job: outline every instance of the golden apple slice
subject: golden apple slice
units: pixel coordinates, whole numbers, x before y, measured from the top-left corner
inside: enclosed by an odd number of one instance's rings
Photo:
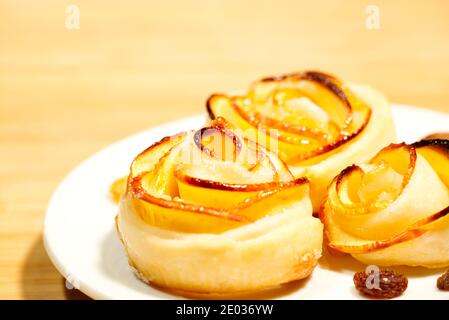
[[[194,132],[188,132],[162,140],[140,154],[133,162],[128,180],[127,195],[121,199],[122,210],[133,210],[144,221],[159,228],[188,233],[219,233],[243,225],[270,213],[275,208],[288,204],[288,197],[294,201],[305,196],[304,189],[308,179],[294,180],[286,165],[269,152],[246,138],[241,139],[229,129],[229,124],[223,119],[218,118],[211,126]],[[227,140],[228,146],[224,146],[223,140]],[[252,159],[256,163],[250,163],[247,159]]]
[[[121,197],[119,212],[116,223],[130,263],[142,280],[162,286],[187,291],[224,293],[263,289],[307,277],[312,271],[321,255],[322,235],[322,223],[312,216],[312,206],[309,196],[309,184],[306,178],[294,179],[287,166],[271,152],[233,131],[225,120],[218,118],[209,127],[163,140],[137,157],[132,165],[125,195]],[[268,265],[271,272],[258,272]]]
[[[358,136],[368,123],[371,115],[371,110],[352,95],[350,91],[332,76],[317,72],[306,72],[302,74],[294,74],[273,78],[267,78],[255,83],[246,95],[230,97],[223,95],[212,95],[207,101],[207,109],[211,118],[224,117],[234,126],[250,133],[250,138],[272,150],[274,145],[279,156],[289,164],[298,163],[329,152]],[[322,107],[323,113],[311,109]]]
[[[146,149],[142,152],[134,159],[130,169],[130,176],[137,176],[145,172],[153,170],[156,165],[165,154],[172,148],[182,142],[186,138],[188,134],[187,132],[185,132],[172,136],[166,137],[155,143]]]
[[[238,95],[215,94],[208,99],[207,108],[210,118],[215,119],[220,116],[228,120],[234,128],[241,129],[245,135],[273,152],[286,163],[295,177],[307,176],[311,181],[311,196],[315,212],[317,212],[325,197],[327,187],[335,176],[346,167],[356,161],[367,161],[373,157],[375,152],[395,140],[394,126],[388,102],[380,93],[368,87],[344,84],[332,76],[321,72],[309,71],[266,78],[256,82],[245,93]]]
[[[425,137],[423,140],[437,140],[435,139],[444,140],[449,140],[449,133],[433,133],[435,134],[431,134]]]
[[[439,139],[433,139],[429,140],[423,140],[412,145],[417,148],[418,153],[422,155],[428,161],[440,178],[445,184],[449,188],[449,169],[448,165],[449,153],[449,140]]]
[[[426,220],[430,221],[417,229],[408,231],[409,239],[402,241],[397,241],[394,245],[390,244],[376,250],[366,253],[358,253],[352,254],[355,258],[367,264],[375,264],[381,266],[403,265],[414,266],[423,266],[429,268],[439,268],[449,266],[449,249],[447,245],[447,240],[449,236],[449,207],[448,207],[433,215]]]
[[[172,196],[178,194],[178,190],[176,182],[174,178],[173,173],[177,167],[179,158],[182,151],[183,144],[179,143],[171,148],[168,152],[161,157],[159,161],[151,171],[151,172],[147,174],[151,177],[152,183],[148,187],[156,193],[163,194]]]
[[[290,182],[294,179],[285,164],[270,152],[246,138],[242,141],[231,132],[214,122],[211,127],[197,131],[194,136],[195,145],[199,147],[192,152],[202,151],[207,156],[202,158],[201,164],[180,164],[174,174],[178,183],[179,197],[187,201],[201,205],[231,209],[244,200],[256,195],[259,191],[277,189],[284,186],[286,182]],[[203,143],[204,137],[214,137],[215,141],[207,145]],[[228,140],[232,146],[224,147],[222,140]],[[257,162],[248,164],[248,158]],[[218,118],[220,122],[225,120]]]
[[[241,203],[233,210],[242,216],[254,221],[269,214],[277,214],[282,212],[282,208],[289,207],[294,203],[308,196],[309,189],[308,180],[305,178],[300,178],[290,182],[284,183],[280,183],[276,189],[269,189],[258,193],[254,196]]]
[[[131,194],[127,195],[120,203],[121,207],[120,210],[130,210],[139,216],[142,220],[151,225],[163,229],[189,233],[218,233],[246,224],[249,220],[237,214],[233,214],[225,210],[201,206],[184,202],[184,201],[158,195],[153,195],[144,190],[145,181],[136,177],[132,182],[132,187]]]
[[[364,254],[369,253],[383,249],[408,241],[415,239],[431,231],[439,230],[442,226],[447,227],[449,222],[447,218],[449,211],[449,206],[441,211],[417,222],[409,229],[390,238],[382,240],[368,240],[357,238],[352,238],[348,236],[345,240],[337,243],[329,243],[330,247],[336,250],[352,254]],[[410,250],[409,254],[414,251],[414,244],[409,244]],[[447,261],[449,261],[449,257],[446,257]],[[445,239],[441,240],[446,243]]]
[[[230,183],[221,181],[199,178],[189,175],[183,170],[179,170],[174,173],[178,183],[179,193],[180,197],[190,202],[207,206],[217,207],[231,210],[240,204],[257,195],[264,191],[280,190],[291,187],[293,183],[292,181],[282,182],[273,181],[256,183]],[[299,179],[300,182],[305,179]]]
[[[177,186],[173,174],[182,150],[183,144],[190,135],[186,132],[172,137],[165,138],[144,151],[134,160],[131,169],[127,194],[120,203],[122,210],[131,210],[137,214],[147,223],[166,229],[170,229],[187,232],[221,232],[249,222],[244,218],[221,209],[209,208],[188,203],[177,197]]]
[[[121,205],[124,210],[132,210],[138,214],[143,220],[152,225],[163,229],[167,229],[175,231],[195,233],[219,233],[256,220],[265,215],[275,211],[274,208],[278,208],[289,205],[290,201],[296,201],[307,195],[307,179],[298,179],[290,182],[277,184],[275,189],[255,192],[255,195],[244,200],[229,210],[221,209],[214,209],[217,207],[208,207],[187,202],[181,199],[173,199],[168,196],[153,195],[147,191],[152,188],[147,186],[152,183],[152,176],[144,175],[146,176],[133,178],[130,183],[130,194],[122,200]],[[257,187],[261,188],[262,184]]]
[[[397,264],[420,265],[431,267],[449,264],[449,250],[443,250],[444,234],[449,235],[449,192],[446,172],[449,165],[448,141],[423,141],[410,145],[393,145],[383,150],[373,158],[370,165],[366,166],[373,176],[371,178],[361,167],[353,166],[342,172],[334,181],[329,189],[329,197],[319,214],[325,227],[325,235],[331,248],[348,253],[367,263],[377,263],[382,265]],[[368,189],[369,196],[359,194],[367,191],[363,185],[367,181],[372,184]],[[427,243],[434,246],[427,254],[422,250]],[[374,206],[373,202],[386,201],[380,206]],[[385,198],[381,191],[387,193],[390,198]],[[423,190],[432,190],[432,192],[423,192]],[[420,252],[417,256],[415,249]],[[391,185],[397,186],[390,189]]]
[[[446,202],[449,198],[446,188],[441,182],[438,176],[424,158],[420,156],[415,160],[411,160],[408,163],[404,160],[397,162],[403,162],[401,167],[395,168],[405,173],[403,179],[398,179],[396,170],[392,171],[389,175],[382,175],[384,180],[388,179],[399,180],[396,190],[390,190],[392,194],[377,198],[375,203],[354,202],[353,204],[358,210],[352,212],[336,200],[332,200],[333,207],[331,211],[341,229],[357,237],[378,240],[390,238],[406,230],[414,223],[445,207]],[[330,188],[337,191],[331,195],[345,193],[345,188],[338,189],[339,182],[347,180],[345,176],[340,176]],[[429,196],[421,191],[423,186],[432,187],[436,189],[432,195],[432,204],[427,203]],[[409,154],[406,146],[396,146],[391,153],[401,155]],[[374,180],[375,184],[370,187],[379,190],[379,194],[390,191],[384,188],[384,184]],[[414,174],[407,178],[410,163],[414,166]],[[368,175],[363,172],[361,181],[362,186]],[[407,181],[406,185],[402,186],[402,181]],[[384,159],[388,158],[385,153]],[[379,159],[377,155],[374,160]],[[414,159],[414,155],[409,158]]]
[[[409,182],[414,170],[416,163],[416,153],[415,149],[404,144],[393,144],[382,150],[370,161],[369,165],[363,167],[368,168],[368,173],[359,166],[353,165],[347,168],[340,173],[335,180],[335,188],[329,188],[329,200],[334,204],[344,206],[344,210],[345,214],[358,215],[366,214],[386,208],[402,191]],[[375,201],[370,201],[363,198],[372,198],[374,193]],[[381,192],[388,194],[385,196],[381,197]],[[386,183],[389,184],[386,188],[382,188]],[[399,185],[398,180],[402,180]],[[371,189],[371,195],[368,194]]]
[[[313,101],[315,105],[320,106],[339,127],[343,127],[352,121],[352,109],[349,92],[335,77],[321,72],[313,71],[309,71],[302,73],[296,73],[274,77],[265,78],[253,85],[250,90],[250,95],[255,97],[259,100],[265,100],[271,96],[273,92],[280,88],[285,92],[286,89],[293,89],[298,92],[303,96],[307,97]],[[280,102],[278,98],[274,102],[279,105],[287,101],[285,93]],[[297,93],[292,98],[297,98]]]
[[[214,158],[224,161],[236,161],[238,155],[241,151],[242,147],[242,142],[240,138],[230,130],[222,125],[224,120],[219,117],[211,127],[202,128],[195,133],[193,138],[197,147],[203,152]]]
[[[230,183],[199,178],[186,174],[184,170],[176,170],[175,175],[178,184],[179,194],[180,198],[190,202],[206,206],[216,207],[226,209],[231,209],[246,199],[255,195],[262,189],[258,188],[252,188],[253,185]]]

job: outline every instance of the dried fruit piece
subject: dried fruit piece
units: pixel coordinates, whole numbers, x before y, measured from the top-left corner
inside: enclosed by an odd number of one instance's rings
[[[358,291],[367,296],[375,298],[384,298],[388,299],[393,298],[399,296],[407,289],[408,283],[406,276],[397,273],[392,270],[386,269],[382,269],[377,273],[373,273],[359,272],[355,273],[353,280],[356,288]]]
[[[437,285],[438,289],[446,291],[449,291],[449,270],[437,279]]]

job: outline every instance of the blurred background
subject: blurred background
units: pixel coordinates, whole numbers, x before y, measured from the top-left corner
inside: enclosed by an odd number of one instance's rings
[[[161,123],[204,111],[205,100],[211,92],[244,88],[252,81],[264,76],[307,69],[318,69],[332,73],[345,80],[369,84],[383,91],[391,101],[416,105],[449,113],[449,0],[410,1],[388,0],[238,1],[234,0],[144,1],[43,0],[39,1],[0,0],[0,268],[0,299],[84,298],[78,291],[67,289],[64,282],[45,254],[41,235],[43,216],[51,193],[66,173],[87,156],[117,139]]]

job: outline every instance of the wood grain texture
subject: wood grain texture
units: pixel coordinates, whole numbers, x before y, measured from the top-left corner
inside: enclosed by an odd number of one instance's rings
[[[41,232],[44,213],[51,193],[66,173],[87,156],[117,139],[161,123],[203,111],[206,97],[212,92],[245,87],[249,82],[262,76],[304,69],[319,69],[331,72],[346,80],[369,84],[383,91],[392,101],[420,105],[442,111],[449,111],[449,2],[445,0],[413,1],[357,1],[353,0],[273,1],[198,0],[194,1],[66,1],[32,1],[0,0],[0,298],[7,299],[83,298],[77,291],[65,289],[64,281],[49,261],[43,248]],[[65,29],[66,7],[70,2],[78,5],[81,11],[80,30]],[[365,26],[367,4],[379,5],[381,26],[379,30],[368,30]]]

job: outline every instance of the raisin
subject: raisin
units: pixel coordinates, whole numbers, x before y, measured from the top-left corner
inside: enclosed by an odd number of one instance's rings
[[[438,289],[446,291],[449,291],[449,269],[448,271],[439,277],[437,281],[437,285]]]
[[[408,280],[405,275],[398,274],[392,270],[388,269],[381,269],[378,274],[371,274],[363,272],[359,272],[355,273],[353,279],[356,289],[363,294],[370,297],[377,298],[385,298],[390,299],[399,296],[407,289],[408,284]],[[369,283],[367,283],[367,279],[372,275],[373,280],[378,279],[379,283],[376,289],[375,281],[369,281],[373,283],[373,288],[370,288]]]

